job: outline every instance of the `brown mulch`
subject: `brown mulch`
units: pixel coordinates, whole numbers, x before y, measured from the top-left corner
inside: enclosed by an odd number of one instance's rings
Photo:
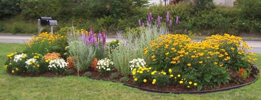
[[[186,92],[187,91],[193,92],[197,92],[197,89],[193,88],[189,89],[184,87],[180,85],[172,85],[170,84],[164,87],[158,87],[154,85],[149,82],[143,84],[139,84],[139,85],[134,83],[133,78],[130,76],[129,75],[130,78],[128,82],[126,83],[125,84],[129,85],[127,86],[137,87],[141,89],[152,91],[173,92],[172,91]],[[223,84],[219,86],[212,87],[212,88],[205,87],[200,91],[208,91],[224,89],[226,88],[233,87],[244,84],[252,82],[256,80],[256,78],[252,76],[251,76],[247,78],[246,79],[243,83],[237,84],[238,83],[231,82],[227,84]],[[120,82],[120,78],[124,76],[120,74],[120,76],[119,77],[115,79],[111,79],[109,74],[105,75],[101,75],[99,72],[91,70],[86,70],[79,73],[79,76],[84,76],[82,75],[86,72],[91,72],[92,74],[93,75],[89,78],[101,80],[106,80],[116,82]],[[62,77],[66,76],[65,74],[61,74],[47,73],[34,75],[27,73],[24,73],[19,75],[19,76],[24,77]],[[73,76],[78,76],[77,72],[76,72],[71,75]],[[118,73],[115,69],[112,73]],[[13,75],[12,73],[8,72],[7,72],[8,74]]]

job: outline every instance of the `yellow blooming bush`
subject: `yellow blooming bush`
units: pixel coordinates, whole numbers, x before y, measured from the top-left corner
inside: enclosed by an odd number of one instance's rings
[[[60,52],[58,53],[63,54],[67,51],[64,49],[67,45],[68,47],[67,38],[66,36],[63,36],[59,34],[54,34],[54,35],[50,33],[44,32],[42,33],[37,36],[35,36],[31,39],[33,40],[28,40],[28,44],[26,45],[26,49],[23,51],[26,53],[34,53],[34,52],[44,55],[47,53],[54,52]],[[60,55],[64,58],[66,57],[64,55]]]
[[[193,87],[192,83],[197,83],[197,87],[199,90],[204,86],[212,86],[224,84],[230,82],[230,73],[226,70],[232,70],[237,71],[242,68],[248,72],[252,71],[250,65],[252,61],[257,60],[250,57],[254,54],[246,52],[250,49],[247,45],[241,38],[231,35],[226,34],[222,36],[223,35],[215,35],[208,37],[205,41],[199,42],[192,41],[187,35],[175,34],[166,34],[168,35],[163,35],[152,41],[150,45],[144,49],[144,54],[149,58],[145,60],[151,63],[149,65],[153,70],[166,72],[168,76],[174,77],[172,81],[177,84],[182,84],[188,88]],[[177,78],[177,74],[182,76],[181,80],[176,80],[175,82],[175,76]],[[157,84],[156,80],[153,82]],[[169,69],[172,72],[168,72]]]
[[[48,71],[48,67],[46,67],[48,64],[48,62],[45,62],[44,58],[43,60],[41,54],[34,53],[30,54],[19,53],[15,52],[16,53],[12,53],[8,55],[7,56],[8,60],[5,62],[5,66],[4,66],[7,70],[7,72],[11,72],[13,74],[18,74],[27,73],[34,74],[43,73],[47,71]]]

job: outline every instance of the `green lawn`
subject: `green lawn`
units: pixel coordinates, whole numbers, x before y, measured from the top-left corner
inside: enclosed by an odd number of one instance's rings
[[[11,99],[23,99],[27,100],[34,99],[32,100],[46,99],[50,100],[51,99],[60,99],[62,100],[71,99],[75,100],[80,99],[96,100],[97,99],[129,99],[133,100],[138,99],[163,99],[172,100],[187,99],[206,100],[215,99],[219,100],[221,99],[244,100],[261,100],[261,79],[258,80],[254,83],[250,85],[237,89],[221,92],[211,93],[199,95],[200,94],[166,94],[146,92],[141,90],[125,86],[123,84],[104,81],[94,80],[83,77],[70,76],[66,77],[58,78],[36,77],[25,77],[27,78],[16,76],[11,76],[6,73],[3,67],[4,63],[6,59],[6,55],[16,50],[17,51],[22,50],[24,44],[12,44],[0,43],[0,77],[0,100]],[[259,60],[255,63],[261,70],[261,54],[256,54]]]

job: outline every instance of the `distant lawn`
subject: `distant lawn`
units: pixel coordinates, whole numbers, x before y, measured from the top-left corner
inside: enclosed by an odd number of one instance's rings
[[[27,78],[16,76],[11,76],[5,73],[5,69],[1,66],[3,66],[6,59],[6,55],[14,51],[14,50],[19,51],[23,49],[23,44],[14,44],[0,43],[0,77],[0,100],[11,99],[33,100],[46,99],[50,100],[55,99],[67,100],[68,99],[73,100],[84,99],[88,100],[107,99],[120,99],[137,100],[135,99],[142,100],[148,100],[146,99],[153,100],[159,99],[174,100],[184,100],[182,99],[188,100],[192,99],[193,100],[214,100],[212,99],[221,100],[231,99],[236,100],[261,100],[261,78],[254,83],[250,85],[237,89],[221,92],[211,93],[199,95],[200,94],[169,94],[153,93],[142,91],[141,90],[125,86],[123,84],[104,81],[94,80],[83,77],[70,76],[61,78],[34,77],[25,77]],[[259,60],[255,63],[261,70],[261,54],[256,54]]]

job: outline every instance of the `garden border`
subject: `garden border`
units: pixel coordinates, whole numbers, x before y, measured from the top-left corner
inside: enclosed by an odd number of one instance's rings
[[[249,85],[257,81],[258,78],[255,78],[253,81],[246,83],[238,85],[237,85],[230,87],[223,88],[219,89],[211,90],[195,91],[164,91],[156,90],[148,89],[133,85],[125,83],[123,84],[126,86],[127,86],[139,89],[145,91],[151,92],[162,93],[167,93],[182,94],[203,94],[216,92],[229,90],[234,89],[236,89],[244,86]]]
[[[107,81],[116,83],[120,83],[126,86],[139,89],[145,91],[149,92],[162,93],[167,93],[182,94],[203,94],[216,92],[230,90],[239,88],[245,86],[249,85],[257,81],[258,79],[258,77],[254,77],[255,79],[247,83],[242,84],[229,87],[219,89],[211,90],[195,91],[162,91],[158,90],[150,89],[145,88],[130,84],[126,83],[123,83],[118,81],[106,79],[95,78],[93,77],[87,77],[90,79],[96,80]],[[48,78],[53,78],[55,77],[62,78],[63,76],[62,77],[56,76],[52,77],[45,77]],[[9,75],[14,76],[18,76],[20,75],[13,75],[9,73],[8,73]],[[83,77],[85,76],[81,76],[79,77]],[[23,77],[23,76],[19,76],[21,77]],[[36,77],[38,77],[37,75]]]

